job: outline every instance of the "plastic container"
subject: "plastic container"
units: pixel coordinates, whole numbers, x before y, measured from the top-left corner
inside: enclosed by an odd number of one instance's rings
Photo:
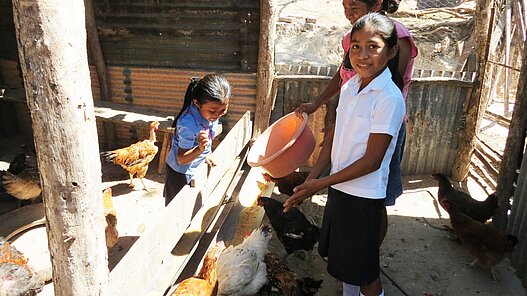
[[[288,114],[281,118],[270,126],[256,139],[251,148],[247,157],[248,164],[253,167],[260,167],[273,177],[278,178],[286,176],[290,174],[308,160],[314,150],[316,143],[315,137],[307,124],[308,115],[303,112],[303,118],[299,118],[294,112]]]

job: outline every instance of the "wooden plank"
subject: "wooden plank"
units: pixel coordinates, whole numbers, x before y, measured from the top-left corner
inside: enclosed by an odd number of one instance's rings
[[[218,172],[211,171],[211,176],[207,178],[207,166],[204,162],[195,176],[195,187],[185,186],[181,191],[160,215],[159,220],[141,236],[124,257],[110,273],[110,295],[145,295],[155,279],[156,272],[165,265],[165,260],[184,233],[192,219],[193,210],[198,202],[208,203],[209,196],[208,192],[215,187],[229,168],[233,161],[228,164],[217,167]],[[212,154],[225,162],[229,160],[235,160],[249,140],[251,135],[250,114],[248,111],[233,128]],[[244,146],[237,142],[244,142]]]
[[[488,98],[488,92],[489,78],[487,74],[487,62],[489,55],[489,40],[492,33],[493,7],[495,1],[478,0],[476,6],[476,23],[475,28],[476,42],[482,45],[477,48],[477,70],[478,74],[474,82],[474,89],[471,96],[465,105],[465,121],[463,127],[458,131],[459,139],[454,164],[452,171],[452,179],[456,181],[463,181],[467,176],[471,157],[475,147],[477,130],[479,129]]]
[[[269,120],[273,103],[274,97],[272,97],[272,85],[274,77],[274,52],[276,32],[276,0],[264,0],[260,2],[260,30],[257,74],[255,123],[254,132],[256,137],[260,135],[269,125]]]
[[[142,295],[160,295],[173,284],[195,251],[199,242],[212,223],[225,208],[224,201],[230,197],[234,188],[241,176],[240,169],[242,164],[245,160],[245,156],[236,159],[210,195],[204,205],[196,214],[173,250],[167,255],[163,261],[163,265],[159,268],[148,288],[147,287]]]

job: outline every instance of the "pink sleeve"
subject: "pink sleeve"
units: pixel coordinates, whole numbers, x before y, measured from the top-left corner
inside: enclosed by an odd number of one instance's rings
[[[393,20],[394,24],[395,24],[396,30],[398,37],[398,39],[407,38],[410,44],[411,48],[411,58],[415,58],[418,54],[418,50],[413,40],[413,38],[411,34],[407,28],[401,23],[397,21]]]
[[[350,30],[343,36],[342,41],[342,46],[344,50],[345,54],[349,49],[350,45],[350,38],[351,30]]]

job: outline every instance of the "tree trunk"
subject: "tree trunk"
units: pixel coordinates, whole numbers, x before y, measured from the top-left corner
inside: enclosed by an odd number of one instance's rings
[[[274,62],[274,45],[276,33],[276,16],[275,12],[276,6],[276,0],[260,0],[260,33],[259,42],[258,65],[257,75],[256,98],[255,121],[253,137],[257,137],[269,126],[269,120],[274,99],[272,92],[272,85],[275,73]]]
[[[483,97],[481,92],[488,93],[485,81],[486,68],[489,49],[489,41],[491,30],[491,23],[494,1],[478,0],[477,5],[475,19],[475,36],[476,44],[483,45],[477,47],[477,72],[472,93],[469,99],[465,104],[464,108],[465,120],[458,136],[458,146],[455,158],[455,165],[452,171],[452,179],[456,181],[462,181],[467,177],[472,154],[475,148],[476,142],[476,137],[486,105],[487,97]]]
[[[514,193],[514,184],[516,177],[516,171],[520,166],[521,160],[524,150],[527,133],[527,113],[524,111],[527,110],[527,42],[524,42],[522,61],[521,73],[516,94],[516,100],[514,108],[502,161],[500,167],[497,189],[497,193],[499,201],[499,206],[498,210],[493,218],[493,224],[504,230],[507,223],[507,213],[510,207],[509,199]]]
[[[104,220],[101,187],[101,166],[98,154],[98,142],[87,57],[84,2],[80,0],[59,1],[47,0],[24,1],[13,0],[14,19],[27,101],[31,116],[43,191],[43,196],[47,221],[47,230],[52,261],[55,295],[106,295],[109,274],[104,233]]]

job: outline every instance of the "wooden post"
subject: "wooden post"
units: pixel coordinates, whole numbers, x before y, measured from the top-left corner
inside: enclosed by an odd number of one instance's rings
[[[272,83],[275,75],[274,62],[274,52],[276,29],[276,16],[275,12],[276,4],[276,0],[260,0],[260,27],[259,46],[257,74],[256,99],[255,121],[253,137],[257,137],[268,127],[271,110],[273,104],[272,89]]]
[[[109,75],[104,56],[100,42],[96,25],[95,17],[92,0],[85,0],[86,22],[86,27],[88,38],[88,44],[90,52],[94,61],[98,76],[101,99],[107,101],[111,101],[112,94],[111,91],[111,82],[109,78]]]
[[[88,44],[91,55],[94,61],[98,77],[101,99],[105,101],[111,101],[112,96],[111,89],[111,82],[108,71],[98,34],[92,0],[85,0],[86,22],[86,27],[88,38]],[[108,122],[103,122],[104,133],[106,141],[106,149],[115,149],[117,145],[115,130],[115,124]]]
[[[477,47],[477,74],[474,83],[474,88],[470,97],[466,102],[464,107],[465,121],[458,135],[458,146],[455,158],[455,165],[452,171],[452,179],[456,181],[463,181],[467,176],[472,154],[475,148],[477,132],[485,109],[488,96],[482,96],[482,92],[489,93],[483,88],[488,89],[485,82],[488,55],[489,51],[489,40],[490,38],[494,1],[478,0],[475,17],[475,36],[476,44],[485,45]]]
[[[516,178],[516,170],[519,169],[525,143],[527,128],[527,113],[524,111],[527,110],[527,42],[524,42],[521,71],[516,94],[516,101],[514,107],[503,157],[500,168],[497,186],[497,193],[499,201],[499,206],[498,210],[493,218],[493,224],[505,230],[507,222],[507,213],[510,207],[509,203],[509,199],[514,193],[514,188],[513,184]]]
[[[27,101],[31,115],[38,162],[41,177],[49,243],[53,269],[53,280],[55,295],[108,295],[107,290],[109,275],[104,230],[104,221],[101,185],[101,166],[98,151],[98,143],[87,56],[84,2],[80,0],[57,1],[51,0],[13,0],[14,21]]]

